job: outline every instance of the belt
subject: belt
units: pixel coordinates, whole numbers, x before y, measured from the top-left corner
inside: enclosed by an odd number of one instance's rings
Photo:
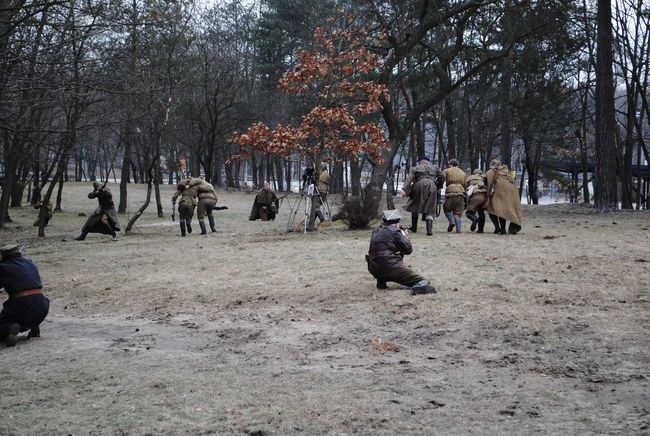
[[[9,294],[10,299],[11,298],[16,298],[28,296],[42,293],[42,289],[38,288],[40,289],[35,289],[22,291]]]

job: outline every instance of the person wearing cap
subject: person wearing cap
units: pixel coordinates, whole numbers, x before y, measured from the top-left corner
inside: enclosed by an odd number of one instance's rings
[[[4,288],[10,298],[4,302],[2,311],[0,311],[0,340],[4,340],[8,348],[17,344],[17,337],[20,332],[29,330],[28,339],[34,337],[40,337],[40,325],[47,315],[49,308],[49,300],[43,295],[41,278],[37,266],[31,260],[23,256],[23,245],[6,245],[0,248],[0,288]]]
[[[106,186],[97,181],[93,181],[93,191],[87,195],[89,199],[97,199],[99,204],[91,216],[87,220],[82,228],[81,233],[75,240],[79,241],[83,241],[89,233],[98,233],[111,235],[114,240],[118,240],[116,231],[120,231],[120,227],[111,192]]]
[[[418,215],[422,213],[422,220],[426,222],[427,235],[432,235],[432,230],[433,220],[436,213],[438,186],[442,186],[446,177],[445,173],[436,166],[429,162],[429,158],[422,155],[405,180],[401,192],[401,197],[408,196],[409,200],[404,208],[406,211],[411,212],[411,232],[417,232]]]
[[[522,209],[518,189],[507,165],[502,165],[497,159],[493,159],[490,164],[490,169],[486,172],[487,186],[487,198],[485,204],[485,209],[488,213],[495,227],[494,234],[516,234],[521,230],[522,224]],[[511,221],[508,227],[506,231],[506,221]]]
[[[446,181],[445,200],[443,206],[444,213],[449,222],[447,230],[449,233],[456,227],[456,233],[461,233],[461,220],[464,207],[467,182],[465,171],[459,168],[459,163],[457,159],[451,159],[449,162],[449,168],[445,169]]]
[[[397,210],[387,210],[382,213],[383,222],[372,233],[368,254],[365,256],[368,266],[368,270],[377,280],[376,285],[378,289],[386,289],[388,281],[395,282],[409,287],[413,295],[432,293],[436,292],[435,288],[422,276],[404,264],[403,257],[412,253],[413,247],[406,231],[399,224],[401,217]]]
[[[271,191],[269,182],[265,181],[262,189],[257,194],[255,198],[249,218],[249,220],[255,220],[260,219],[263,221],[274,220],[278,211],[279,204],[279,200],[274,192]]]
[[[473,221],[469,229],[473,232],[478,227],[477,233],[483,233],[485,222],[485,214],[483,206],[487,193],[487,182],[484,174],[481,169],[476,169],[467,179],[467,195],[468,199],[466,213],[467,218]]]

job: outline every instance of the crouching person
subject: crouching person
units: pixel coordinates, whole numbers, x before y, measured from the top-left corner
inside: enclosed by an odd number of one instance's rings
[[[0,248],[0,288],[4,288],[9,295],[8,300],[4,302],[2,311],[0,311],[0,340],[4,340],[8,348],[17,344],[17,337],[20,332],[29,330],[28,339],[32,337],[40,337],[40,325],[47,315],[49,308],[49,300],[43,295],[41,279],[37,267],[30,259],[23,257],[23,245],[7,245]]]
[[[401,217],[397,210],[388,210],[383,212],[383,223],[372,232],[369,251],[366,257],[369,272],[377,279],[377,288],[386,289],[388,280],[410,287],[413,295],[432,293],[436,292],[435,288],[423,277],[404,264],[403,260],[404,256],[412,253],[412,244],[407,233],[399,224]]]

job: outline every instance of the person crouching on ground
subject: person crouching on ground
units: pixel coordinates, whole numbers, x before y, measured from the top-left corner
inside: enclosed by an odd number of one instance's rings
[[[21,332],[29,330],[28,339],[34,337],[40,337],[40,325],[47,315],[49,310],[49,300],[42,293],[42,282],[36,265],[30,259],[23,257],[23,245],[7,245],[0,248],[0,288],[4,288],[9,295],[9,299],[4,302],[2,311],[0,311],[0,340],[4,340],[8,348],[17,344],[17,335]]]
[[[413,295],[432,293],[436,292],[435,288],[431,286],[430,282],[404,264],[403,257],[413,252],[412,244],[405,229],[401,228],[399,224],[401,217],[397,210],[387,210],[382,213],[383,223],[372,232],[369,251],[366,257],[369,272],[377,279],[377,288],[386,289],[388,280],[410,287]]]
[[[279,201],[275,193],[271,191],[269,182],[264,182],[263,189],[258,192],[255,198],[249,218],[249,220],[255,220],[260,219],[263,221],[274,220],[278,211]]]

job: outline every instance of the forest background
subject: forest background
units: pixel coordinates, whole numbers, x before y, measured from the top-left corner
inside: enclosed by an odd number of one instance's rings
[[[68,180],[112,180],[120,183],[118,213],[127,211],[129,183],[149,183],[159,216],[164,216],[158,183],[174,183],[179,177],[203,175],[218,188],[239,188],[271,180],[278,191],[289,190],[309,160],[330,162],[332,192],[346,194],[352,210],[362,210],[361,225],[376,217],[385,186],[389,187],[386,202],[391,207],[393,191],[418,156],[427,152],[441,166],[455,156],[464,168],[485,168],[494,157],[516,170],[520,184],[526,183],[531,203],[537,204],[539,179],[555,180],[587,203],[593,200],[598,210],[647,207],[648,182],[646,136],[650,111],[648,103],[649,6],[640,0],[600,1],[333,1],[305,2],[293,0],[225,1],[209,4],[192,1],[49,1],[3,0],[0,9],[0,126],[1,228],[10,220],[10,207],[20,206],[24,197],[35,206],[45,197],[60,211],[63,185]],[[252,125],[268,126],[267,137],[248,142],[235,140]],[[360,69],[361,55],[373,62]]]

